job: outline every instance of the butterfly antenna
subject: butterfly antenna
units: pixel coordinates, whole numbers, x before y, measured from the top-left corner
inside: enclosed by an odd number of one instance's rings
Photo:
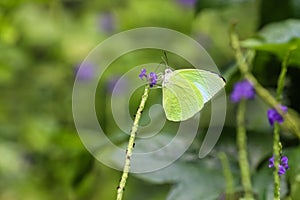
[[[156,73],[158,72],[160,67],[163,63],[163,61],[161,61],[157,66],[155,70],[155,74]]]
[[[163,51],[164,55],[164,56],[161,57],[161,58],[167,67],[169,67],[168,59],[165,51]]]
[[[169,65],[168,61],[168,57],[167,56],[166,51],[163,51],[164,55],[166,59],[166,61],[164,61],[168,64],[166,65]]]

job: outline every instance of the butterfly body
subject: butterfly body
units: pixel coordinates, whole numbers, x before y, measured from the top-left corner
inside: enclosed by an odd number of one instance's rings
[[[209,71],[196,69],[183,69],[174,71],[170,69],[166,69],[164,74],[162,83],[163,99],[163,107],[165,111],[167,119],[171,121],[181,121],[186,120],[192,117],[203,108],[204,104],[208,101],[219,91],[225,86],[225,82],[223,78],[219,75],[215,73]]]

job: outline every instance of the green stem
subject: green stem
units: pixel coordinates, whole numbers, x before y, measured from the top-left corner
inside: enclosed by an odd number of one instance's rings
[[[279,200],[280,198],[280,178],[278,172],[279,172],[280,156],[281,151],[280,132],[280,125],[276,122],[275,121],[274,128],[273,148],[274,161],[274,165],[275,169],[273,173],[274,179],[274,198],[275,200]],[[286,54],[282,63],[281,71],[278,80],[276,98],[279,103],[281,103],[282,99],[282,95],[285,83],[285,78],[287,70],[289,58],[292,50],[291,50],[286,53]]]
[[[235,53],[235,56],[239,67],[242,74],[247,74],[249,70],[249,69],[248,65],[245,60],[242,52],[241,49],[239,42],[239,40],[238,36],[235,31],[235,25],[232,25],[232,26],[230,30],[230,39],[231,45]]]
[[[289,50],[288,51],[284,57],[282,64],[281,71],[281,72],[278,79],[277,90],[276,97],[279,102],[283,101],[282,100],[282,94],[285,83],[285,78],[288,66],[289,59],[291,54],[293,50],[295,50],[294,48]]]
[[[228,158],[224,152],[220,152],[219,154],[219,158],[221,162],[223,170],[223,172],[226,182],[226,200],[233,200],[234,198],[234,185],[233,176],[231,171],[230,166],[228,159]]]
[[[238,106],[237,121],[237,143],[239,155],[239,167],[240,165],[242,183],[245,193],[245,199],[253,199],[252,190],[251,180],[250,173],[250,169],[248,161],[247,148],[247,140],[245,124],[246,103],[246,100],[242,99],[239,104]]]
[[[123,193],[126,183],[130,169],[130,166],[131,158],[135,142],[135,139],[138,127],[138,124],[141,117],[141,114],[144,108],[146,101],[148,97],[149,91],[149,86],[147,83],[147,86],[145,86],[144,94],[143,94],[139,107],[135,116],[134,122],[131,130],[130,135],[129,142],[127,147],[126,154],[125,162],[121,179],[119,185],[117,189],[117,200],[122,200]]]
[[[273,171],[274,183],[274,200],[280,200],[280,178],[278,173],[279,169],[280,157],[280,136],[279,131],[280,133],[280,127],[278,123],[276,122],[275,121],[274,128],[273,145],[274,166],[275,168],[274,173]]]

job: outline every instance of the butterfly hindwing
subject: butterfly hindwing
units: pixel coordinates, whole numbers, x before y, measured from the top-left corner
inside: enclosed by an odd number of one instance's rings
[[[163,106],[168,120],[175,121],[180,121],[185,120],[191,117],[196,113],[202,108],[204,103],[201,94],[195,85],[187,80],[175,71],[174,71],[163,88]]]

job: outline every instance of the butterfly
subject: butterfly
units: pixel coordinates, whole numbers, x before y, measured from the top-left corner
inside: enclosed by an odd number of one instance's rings
[[[167,68],[162,78],[163,107],[168,120],[177,122],[186,120],[192,117],[202,109],[205,103],[211,99],[215,95],[225,86],[225,80],[223,77],[216,73],[204,70],[196,69],[186,69],[174,70]]]

